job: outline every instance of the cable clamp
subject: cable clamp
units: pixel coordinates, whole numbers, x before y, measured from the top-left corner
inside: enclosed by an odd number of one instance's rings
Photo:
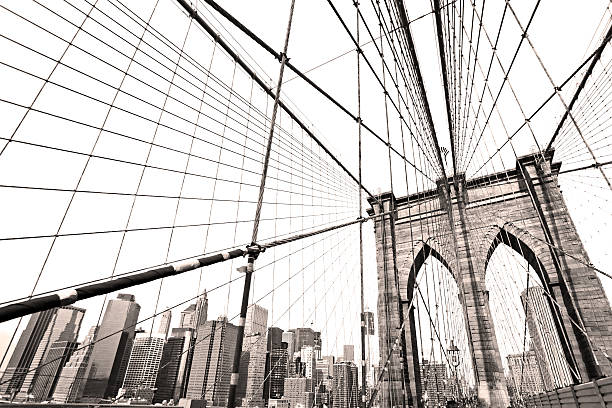
[[[291,59],[287,56],[287,54],[286,53],[283,52],[279,53],[279,55],[281,59],[281,62],[284,57],[286,63],[287,62]]]
[[[252,244],[246,246],[246,253],[252,258],[256,260],[260,253],[261,253],[265,252],[266,248],[256,243],[250,243]]]

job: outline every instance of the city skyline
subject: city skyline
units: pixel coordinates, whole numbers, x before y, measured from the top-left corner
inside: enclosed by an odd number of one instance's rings
[[[225,357],[226,381],[229,374],[227,358],[232,349],[233,340],[228,344],[215,343],[214,337],[228,340],[236,336],[226,333],[219,337],[218,329],[224,332],[233,327],[224,316],[205,321],[197,319],[200,325],[194,328],[191,319],[186,317],[198,310],[205,315],[207,302],[197,302],[198,307],[188,306],[181,314],[178,327],[171,327],[172,312],[162,311],[154,332],[148,332],[136,327],[140,308],[133,295],[119,293],[116,298],[108,300],[106,310],[100,325],[89,328],[82,343],[76,342],[86,310],[70,306],[35,315],[30,318],[29,326],[45,325],[36,331],[44,333],[41,337],[32,339],[26,330],[17,343],[23,345],[25,340],[38,341],[29,348],[54,351],[48,346],[52,343],[60,351],[35,353],[31,364],[39,364],[49,372],[41,377],[50,385],[37,384],[36,398],[40,401],[50,399],[66,402],[91,401],[95,398],[138,398],[148,401],[161,401],[154,390],[163,389],[162,394],[175,400],[191,392],[183,386],[190,383],[192,396],[197,388],[198,373],[187,368],[195,358],[201,360],[197,351],[203,347],[216,347]],[[309,391],[314,393],[315,385],[325,387],[322,381],[331,374],[334,359],[343,360],[352,345],[344,345],[343,354],[335,357],[321,356],[321,334],[311,328],[290,328],[285,331],[277,327],[267,327],[267,309],[253,303],[248,309],[243,354],[251,352],[251,357],[242,360],[241,372],[251,372],[240,394],[245,406],[261,406],[265,397],[263,389],[268,340],[273,342],[272,348],[276,354],[273,360],[275,370],[280,361],[286,373],[276,379],[274,388],[276,399],[284,395],[284,383],[287,378],[304,378],[309,380]],[[33,398],[23,390],[32,388],[39,370],[32,366],[24,370],[22,385],[15,395],[19,399]],[[160,378],[173,380],[171,388],[158,387]],[[290,340],[294,355],[288,356],[288,343],[281,340]],[[10,358],[11,362],[19,359],[19,347]],[[54,323],[64,311],[69,312],[58,324]],[[300,367],[290,366],[288,361],[301,361]],[[223,390],[220,397],[212,394],[213,400],[222,401]],[[322,374],[321,363],[326,369],[327,374]]]

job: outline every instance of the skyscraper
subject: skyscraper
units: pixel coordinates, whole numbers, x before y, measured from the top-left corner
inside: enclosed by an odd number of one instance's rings
[[[154,391],[165,342],[165,339],[162,333],[155,333],[151,335],[147,333],[141,333],[135,338],[126,371],[125,377],[123,383],[124,396],[146,401],[147,403],[151,403],[153,399]]]
[[[524,353],[513,354],[507,356],[508,365],[514,384],[514,388],[519,395],[524,396],[540,393],[544,391],[544,386],[542,381],[541,368],[538,363],[535,350],[529,350]]]
[[[354,345],[344,345],[343,350],[343,361],[351,362],[355,362],[354,349]]]
[[[264,381],[265,375],[266,350],[267,346],[266,338],[268,310],[258,305],[254,304],[249,306],[245,323],[245,328],[240,367],[239,378],[236,391],[236,401],[244,407],[252,407],[256,406],[263,407],[263,391],[260,387]]]
[[[187,308],[182,311],[180,315],[180,320],[179,327],[182,328],[194,328],[195,324],[193,323],[194,321],[194,317],[196,308],[196,304],[194,303],[195,304],[190,304]]]
[[[204,324],[207,320],[208,302],[207,293],[205,290],[197,299],[196,303],[189,305],[181,314],[179,328],[190,328],[197,329],[199,326]]]
[[[43,401],[48,399],[53,392],[64,365],[76,347],[76,341],[81,325],[85,310],[71,306],[65,306],[53,309],[54,313],[38,346],[31,364],[30,370],[25,377],[18,398],[23,399],[32,399],[36,401]]]
[[[298,328],[293,330],[295,336],[294,339],[294,350],[298,351],[302,349],[303,346],[310,346],[315,347],[315,333],[313,329],[309,328]],[[320,332],[318,336],[320,339]]]
[[[165,401],[171,401],[178,402],[184,395],[192,359],[193,354],[194,334],[191,328],[176,328],[172,330],[171,337],[168,338],[163,350],[162,357],[156,383],[156,390],[153,402],[157,403]]]
[[[287,347],[288,363],[287,361],[288,372],[295,372],[294,360],[295,344],[294,340],[295,334],[291,331],[286,331],[282,333],[281,338],[283,342],[287,343]]]
[[[168,311],[163,312],[159,317],[158,327],[157,328],[156,333],[164,338],[164,339],[167,338],[170,328],[172,314],[171,310],[166,310]]]
[[[276,348],[280,348],[283,341],[283,330],[277,327],[271,327],[268,329],[267,342],[267,347],[268,351]]]
[[[270,364],[269,374],[267,374],[267,378],[264,390],[264,399],[276,399],[281,398],[284,394],[284,382],[287,377],[287,364],[288,360],[287,347],[287,343],[282,342],[280,347],[272,349],[269,354]]]
[[[358,381],[357,366],[351,362],[342,362],[334,364],[332,392],[333,396],[333,408],[357,408],[359,403],[358,394]]]
[[[277,327],[269,327],[267,335],[267,342],[266,357],[264,377],[263,397],[266,401],[271,395],[271,391],[270,387],[272,379],[270,371],[274,366],[271,360],[273,351],[278,350],[284,350],[282,352],[285,356],[284,364],[285,370],[285,377],[287,370],[287,360],[286,356],[287,352],[287,343],[284,344],[284,349],[282,349],[282,340],[283,330]],[[276,360],[276,364],[278,365],[280,361]],[[282,396],[282,391],[280,395]]]
[[[128,294],[118,294],[116,299],[109,300],[98,333],[98,341],[94,344],[90,359],[91,366],[89,376],[84,391],[84,398],[95,400],[106,397],[115,397],[123,382],[135,334],[135,327],[141,307],[135,301],[135,296]]]
[[[226,405],[229,391],[229,387],[234,351],[237,339],[238,327],[228,323],[227,318],[221,317],[216,320],[207,322],[198,328],[197,341],[194,347],[194,352],[192,364],[187,390],[186,397],[194,399],[205,399],[209,405]]]
[[[62,403],[66,403],[77,402],[82,397],[90,366],[89,360],[94,346],[89,346],[94,340],[98,330],[98,326],[93,326],[88,333],[79,349],[74,352],[64,367],[53,394],[53,400]]]
[[[32,314],[25,329],[22,333],[12,354],[6,369],[0,381],[0,393],[10,396],[16,395],[20,390],[25,378],[26,374],[30,368],[35,354],[46,331],[49,324],[55,313],[55,309],[51,309],[45,311]]]
[[[314,346],[305,346],[301,347],[300,360],[303,366],[303,374],[306,378],[313,379],[315,378],[316,362],[316,356]]]
[[[322,332],[315,331],[314,334],[314,346],[315,358],[316,360],[321,359],[322,342],[321,333]]]
[[[331,381],[329,381],[333,375],[333,367],[335,360],[334,356],[322,356],[323,359],[317,360],[316,364],[317,372],[319,373],[317,378],[318,382],[322,382],[325,385],[331,390],[332,386]]]
[[[570,369],[564,354],[560,339],[556,330],[552,314],[543,287],[530,287],[522,292],[521,299],[524,308],[526,304],[526,318],[534,350],[541,370],[544,389],[548,391],[566,386],[572,384],[572,379]]]
[[[312,379],[301,377],[295,377],[289,378],[289,377],[285,379],[284,386],[284,397],[289,400],[290,407],[295,408],[308,408],[312,407],[314,397]]]

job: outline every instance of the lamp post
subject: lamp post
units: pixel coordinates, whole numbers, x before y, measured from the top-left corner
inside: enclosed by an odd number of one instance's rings
[[[454,339],[451,339],[450,344],[447,351],[450,356],[450,361],[454,371],[456,383],[456,396],[457,402],[460,397],[458,377],[458,370],[457,370],[460,360],[459,351],[458,347],[454,343]]]

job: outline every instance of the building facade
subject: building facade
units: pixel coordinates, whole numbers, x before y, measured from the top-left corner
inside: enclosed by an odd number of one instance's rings
[[[153,402],[158,403],[165,401],[174,401],[175,403],[185,396],[186,388],[192,361],[194,340],[194,331],[190,328],[176,328],[172,330],[171,337],[168,338],[164,347],[156,384],[156,390]]]
[[[207,321],[208,307],[208,302],[207,293],[205,290],[197,299],[196,303],[189,305],[181,314],[179,328],[191,328],[195,330],[201,325],[202,325]]]
[[[540,368],[544,389],[548,391],[563,387],[572,384],[572,380],[570,368],[564,355],[562,346],[543,287],[535,286],[524,290],[521,294],[521,300],[526,312],[526,318],[532,343]]]
[[[262,385],[264,383],[267,343],[266,338],[267,330],[268,310],[258,305],[254,304],[247,309],[247,316],[245,322],[244,338],[242,348],[242,355],[240,361],[240,366],[239,377],[236,392],[236,402],[245,407],[263,407],[264,403]]]
[[[287,343],[282,342],[279,348],[275,348],[271,350],[269,356],[270,366],[270,370],[264,385],[264,399],[276,399],[281,398],[284,394],[284,382],[287,377],[288,371],[288,362]]]
[[[314,398],[312,379],[303,377],[291,377],[284,380],[284,398],[288,400],[291,408],[308,408],[312,407]]]
[[[316,362],[316,355],[314,346],[304,346],[301,348],[300,359],[303,369],[302,373],[306,378],[313,379],[315,378]]]
[[[19,392],[34,358],[34,356],[41,342],[49,324],[55,313],[55,309],[52,309],[32,314],[14,349],[6,369],[3,374],[0,381],[0,392],[9,398],[13,398]]]
[[[355,356],[354,345],[344,345],[343,348],[343,361],[351,362],[355,362]]]
[[[70,403],[79,401],[82,397],[86,381],[88,377],[90,365],[89,361],[93,347],[89,345],[94,341],[98,330],[98,326],[93,326],[89,331],[82,344],[71,356],[69,360],[65,364],[53,394],[53,401],[61,403]]]
[[[198,328],[197,337],[187,389],[186,397],[193,399],[205,399],[208,405],[225,406],[227,402],[234,351],[236,344],[238,332],[238,327],[228,323],[227,318],[221,317],[214,321],[209,321]]]
[[[538,362],[535,350],[530,350],[523,353],[513,354],[507,356],[507,361],[510,373],[514,383],[514,389],[517,395],[523,397],[544,392],[544,385],[542,380],[542,376]]]
[[[135,335],[135,326],[138,320],[140,306],[135,301],[134,295],[126,294],[118,294],[116,299],[109,300],[98,333],[98,341],[94,344],[90,359],[91,366],[88,379],[83,394],[85,399],[96,401],[101,398],[110,398],[116,396],[124,378]]]
[[[279,364],[278,358],[273,364],[271,360],[274,351],[277,355],[279,351],[285,355],[284,365],[285,369],[285,377],[283,377],[283,381],[286,376],[287,370],[287,342],[282,346],[283,341],[282,340],[283,330],[277,327],[271,327],[268,329],[267,340],[265,370],[263,393],[264,400],[271,398],[271,386],[272,376],[270,372],[272,368]],[[279,396],[273,398],[278,398],[282,395],[282,391]],[[276,395],[275,391],[274,395]]]
[[[156,333],[156,336],[146,333],[142,333],[136,337],[133,344],[122,387],[124,393],[123,396],[151,403],[153,399],[155,386],[164,348],[165,340],[161,333]]]
[[[357,366],[351,362],[340,362],[333,365],[332,404],[333,408],[356,408],[359,406],[358,385],[359,380],[358,379]]]
[[[165,339],[168,335],[170,328],[172,316],[172,314],[171,310],[168,310],[164,312],[159,316],[159,320],[156,332],[156,335],[161,336]]]
[[[22,400],[41,401],[48,400],[52,395],[65,363],[77,346],[76,342],[81,325],[86,310],[70,306],[65,306],[53,309],[54,313],[38,346],[31,364],[30,370],[26,375],[22,386],[17,398]]]

